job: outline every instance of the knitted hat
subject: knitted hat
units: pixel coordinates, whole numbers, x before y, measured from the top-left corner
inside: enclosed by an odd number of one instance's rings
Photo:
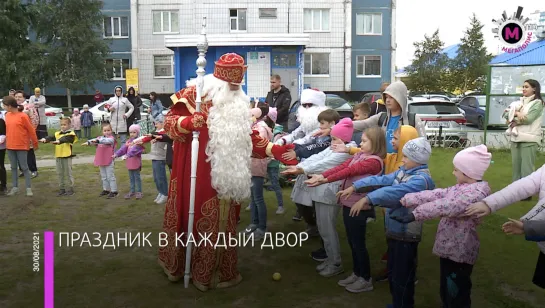
[[[262,112],[260,108],[252,108],[250,111],[252,116],[256,118],[257,119],[258,119],[262,116]]]
[[[425,137],[420,137],[415,139],[410,140],[403,146],[402,152],[405,156],[416,163],[421,164],[427,164],[429,159],[431,155],[431,146]]]
[[[137,132],[135,133],[140,134],[140,130],[141,130],[140,126],[137,124],[132,124],[129,128],[129,132]]]
[[[84,104],[86,105],[83,105],[83,109],[88,108],[89,108],[88,104]]]
[[[79,113],[79,109],[78,108],[74,108],[73,112],[74,110],[74,114],[75,112]]]
[[[338,138],[344,141],[345,142],[349,142],[352,140],[352,136],[354,131],[353,124],[352,120],[349,118],[342,118],[332,129],[330,135],[334,137]]]
[[[269,112],[267,116],[274,122],[276,123],[277,119],[277,108],[271,107],[269,110]]]
[[[165,120],[163,115],[162,114],[160,115],[155,118],[154,117],[154,122],[163,123],[164,123],[164,119]]]
[[[470,147],[459,152],[455,156],[453,160],[453,165],[460,171],[470,178],[477,180],[482,180],[484,174],[488,168],[491,162],[492,155],[487,150],[486,145],[477,145],[479,146]]]
[[[301,105],[306,104],[312,104],[316,106],[322,107],[326,106],[325,105],[326,96],[325,93],[316,89],[306,89],[302,91],[301,96],[301,100],[300,98]]]

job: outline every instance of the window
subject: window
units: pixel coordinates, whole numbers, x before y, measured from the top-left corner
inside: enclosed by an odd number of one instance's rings
[[[179,33],[179,23],[178,12],[174,11],[153,11],[153,33],[157,34],[158,33]]]
[[[293,53],[284,53],[280,54],[274,54],[272,55],[273,59],[273,66],[278,67],[296,67],[297,65],[297,54]]]
[[[304,31],[329,31],[329,9],[304,9]]]
[[[315,53],[311,54],[304,54],[304,75],[329,75],[329,53]]]
[[[381,77],[381,56],[357,56],[357,76],[376,77]]]
[[[107,59],[106,62],[108,77],[108,78],[113,79],[125,79],[125,71],[126,69],[130,69],[130,66],[129,59]]]
[[[275,8],[259,8],[259,18],[265,19],[266,18],[274,19],[277,18],[277,9]]]
[[[356,17],[356,35],[382,35],[382,13],[359,13]]]
[[[107,17],[103,19],[104,38],[128,38],[129,34],[129,30],[128,17]]]
[[[174,65],[173,56],[171,55],[157,55],[159,56],[154,56],[154,77],[165,78],[170,78],[174,77]]]
[[[246,9],[230,9],[230,30],[233,31],[245,31],[247,30],[246,23],[246,13],[247,13]]]

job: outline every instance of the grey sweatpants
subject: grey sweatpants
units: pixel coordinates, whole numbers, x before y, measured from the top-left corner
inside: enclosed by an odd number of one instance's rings
[[[59,188],[63,190],[69,188],[67,189],[73,190],[74,180],[72,173],[72,157],[67,157],[65,158],[56,158],[56,170],[59,177]]]
[[[100,173],[102,181],[103,189],[105,191],[113,192],[117,192],[117,187],[116,180],[114,172],[114,161],[112,161],[112,163],[108,166],[100,166]]]
[[[333,264],[341,264],[340,244],[336,226],[337,218],[341,208],[341,206],[334,204],[328,204],[317,202],[315,202],[316,220],[319,232],[320,235],[324,243],[324,247],[326,251],[328,258],[326,262]]]

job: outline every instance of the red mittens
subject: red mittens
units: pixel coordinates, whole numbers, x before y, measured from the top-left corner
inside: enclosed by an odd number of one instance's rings
[[[294,144],[290,144],[286,145],[282,145],[284,146],[277,145],[273,145],[271,151],[274,156],[275,159],[281,162],[286,165],[295,165],[299,164],[297,159],[287,160],[283,159],[282,156],[283,154],[289,152],[287,151],[292,150],[296,147],[295,146]]]

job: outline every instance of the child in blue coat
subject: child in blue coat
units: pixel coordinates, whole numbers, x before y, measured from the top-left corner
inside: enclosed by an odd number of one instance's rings
[[[392,211],[400,216],[413,210],[402,207],[400,200],[405,194],[435,189],[435,185],[431,177],[427,164],[431,154],[431,147],[427,140],[421,137],[408,141],[402,149],[404,165],[397,171],[383,176],[370,176],[355,182],[351,187],[339,192],[338,196],[345,198],[355,192],[362,193],[369,192],[366,196],[352,206],[349,216],[357,216],[361,210],[367,210],[376,205],[387,208],[385,221],[388,246],[388,277],[394,308],[414,308],[414,283],[417,264],[417,250],[422,234],[422,222],[401,223],[391,218]]]

